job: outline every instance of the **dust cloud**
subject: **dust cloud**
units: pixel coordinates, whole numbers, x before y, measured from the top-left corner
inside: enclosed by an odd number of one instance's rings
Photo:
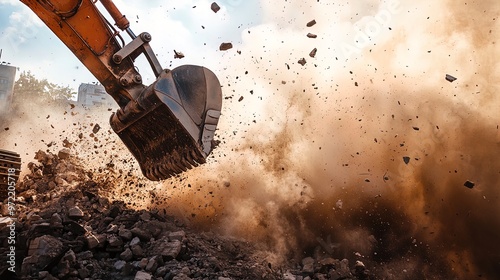
[[[242,31],[243,43],[224,55],[219,72],[225,97],[219,133],[221,144],[207,164],[189,172],[181,179],[164,182],[165,200],[157,199],[153,203],[185,218],[188,223],[263,244],[276,260],[316,254],[370,262],[379,275],[391,279],[491,278],[500,274],[500,249],[495,239],[500,232],[500,210],[498,182],[500,167],[498,161],[499,135],[498,92],[500,81],[500,69],[493,58],[500,56],[496,40],[500,34],[498,20],[499,4],[494,1],[420,1],[361,1],[355,4],[345,1],[284,2],[261,1],[264,18],[262,25]],[[454,83],[445,80],[446,73],[458,78]],[[314,58],[308,55],[315,47],[318,51]],[[305,27],[314,18],[317,25]],[[318,38],[308,38],[307,33],[315,34]],[[303,58],[307,61],[303,66],[298,61]]]

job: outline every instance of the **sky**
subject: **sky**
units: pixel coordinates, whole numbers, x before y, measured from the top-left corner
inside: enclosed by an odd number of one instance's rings
[[[137,34],[144,32],[150,33],[153,38],[151,45],[164,68],[171,68],[184,64],[202,64],[209,67],[217,67],[217,59],[226,54],[217,49],[222,42],[231,42],[235,45],[241,42],[241,34],[243,30],[258,25],[260,21],[259,5],[257,1],[225,0],[218,1],[221,10],[214,14],[210,7],[212,1],[202,0],[178,1],[162,1],[158,0],[148,1],[117,0],[113,2],[131,22],[131,29]],[[15,0],[0,0],[0,47],[2,51],[1,60],[19,68],[18,74],[23,71],[29,71],[37,77],[62,86],[70,86],[76,91],[80,83],[98,82],[83,65],[41,21],[32,11],[19,1]],[[150,83],[155,79],[146,62],[139,59],[137,65],[146,83]],[[186,57],[182,59],[174,59],[174,49],[183,53]],[[125,34],[125,39],[130,38]]]

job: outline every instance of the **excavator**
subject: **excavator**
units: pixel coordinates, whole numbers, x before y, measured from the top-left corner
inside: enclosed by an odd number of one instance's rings
[[[221,114],[222,98],[221,86],[215,74],[205,67],[193,65],[184,65],[171,69],[163,69],[150,45],[152,37],[147,31],[137,35],[130,29],[130,23],[111,0],[19,0],[33,11],[76,56],[105,88],[106,92],[113,97],[120,108],[110,116],[110,125],[137,161],[144,176],[153,181],[163,180],[179,174],[203,163],[216,145],[214,138],[217,125]],[[8,151],[0,150],[0,184],[6,181],[8,170],[18,169],[20,165],[19,155]],[[143,85],[142,77],[134,63],[141,54],[146,58],[156,79],[150,86]],[[126,42],[123,32],[131,38]],[[115,21],[114,26],[108,19]],[[107,17],[101,11],[107,11]]]

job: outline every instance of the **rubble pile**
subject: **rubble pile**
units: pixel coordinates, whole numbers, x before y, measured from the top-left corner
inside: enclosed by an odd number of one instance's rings
[[[136,210],[128,208],[123,201],[111,201],[104,194],[106,185],[101,183],[92,172],[85,170],[71,154],[65,147],[57,155],[40,151],[35,156],[37,163],[28,163],[29,172],[18,185],[16,235],[16,276],[6,268],[9,246],[6,238],[0,242],[1,273],[2,279],[87,279],[133,279],[137,280],[158,279],[304,279],[369,279],[368,272],[360,261],[350,269],[348,260],[338,260],[330,258],[315,259],[308,257],[296,263],[275,268],[258,253],[257,246],[244,241],[221,236],[212,232],[198,232],[189,228],[176,218],[158,210]],[[0,236],[8,236],[9,226],[14,221],[5,214],[6,204],[1,204],[3,216],[0,223]]]

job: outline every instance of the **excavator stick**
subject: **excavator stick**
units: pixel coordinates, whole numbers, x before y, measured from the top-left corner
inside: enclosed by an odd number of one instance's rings
[[[200,66],[186,65],[170,70],[162,68],[150,46],[151,35],[145,32],[136,36],[130,28],[130,23],[114,4],[112,0],[103,0],[99,1],[113,19],[117,27],[128,34],[132,40],[126,44],[119,31],[112,26],[96,6],[97,0],[20,0],[26,4],[80,60],[100,82],[121,108],[111,116],[110,124],[137,160],[144,175],[151,180],[161,180],[180,173],[192,167],[203,163],[213,148],[213,140],[221,110],[222,98],[221,87],[217,78],[210,70]],[[151,86],[142,85],[142,77],[133,63],[139,55],[144,55],[157,79]]]
[[[137,100],[137,103],[131,103],[124,110],[120,110],[111,117],[110,123],[112,127],[137,160],[144,175],[151,180],[160,180],[185,171],[205,162],[205,159],[214,147],[213,140],[221,109],[222,98],[219,81],[211,71],[203,67],[190,65],[184,65],[169,71],[164,71],[153,84],[146,89]],[[146,109],[140,111],[141,107]]]
[[[21,165],[21,160],[20,155],[14,152],[4,150],[0,149],[0,201],[3,201],[7,198],[12,199],[12,203],[15,198],[15,185],[19,178]]]

